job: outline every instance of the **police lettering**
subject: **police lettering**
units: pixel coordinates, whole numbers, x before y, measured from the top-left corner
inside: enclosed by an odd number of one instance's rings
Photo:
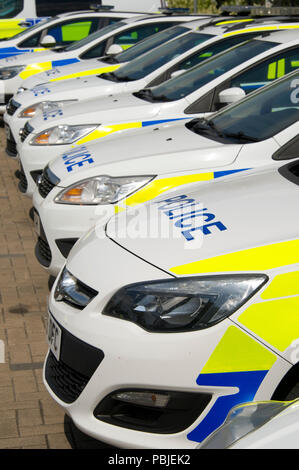
[[[212,232],[212,228],[222,232],[228,229],[221,221],[215,221],[215,215],[206,208],[201,208],[201,203],[185,195],[181,195],[157,202],[157,204],[162,204],[157,208],[160,210],[174,222],[175,227],[182,229],[181,233],[187,241],[191,241],[195,239],[194,236],[196,231],[200,230],[203,235],[210,235]],[[195,225],[196,219],[200,222],[196,227]]]
[[[62,158],[64,160],[64,164],[65,164],[68,172],[72,172],[74,167],[81,167],[86,164],[89,163],[89,164],[94,163],[94,161],[90,154],[88,150],[85,146],[80,146],[78,148],[68,152],[63,155]]]

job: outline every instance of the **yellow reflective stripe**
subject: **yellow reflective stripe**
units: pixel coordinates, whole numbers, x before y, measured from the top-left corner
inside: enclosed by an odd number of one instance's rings
[[[227,254],[198,261],[183,265],[170,268],[170,271],[179,275],[183,275],[201,273],[222,272],[243,271],[263,271],[291,264],[298,262],[299,256],[299,239],[295,239],[290,241],[267,245]]]
[[[174,177],[155,180],[150,183],[146,186],[131,196],[126,199],[125,204],[128,206],[132,206],[140,204],[151,200],[155,198],[161,194],[175,187],[182,185],[200,181],[210,180],[214,178],[214,172],[204,173],[181,176]]]
[[[18,33],[28,28],[20,27],[18,24],[27,20],[24,18],[16,18],[18,19],[0,20],[0,38],[12,37]]]
[[[281,59],[278,61],[277,70],[277,78],[279,78],[285,75],[285,59]]]
[[[287,29],[285,28],[290,29],[298,29],[299,27],[299,25],[290,25],[284,26],[286,25],[282,25],[278,26],[278,29]]]
[[[49,62],[35,63],[27,65],[27,67],[18,75],[23,79],[25,79],[35,74],[43,72],[52,69],[52,63],[50,60]]]
[[[238,328],[231,325],[227,330],[218,344],[200,374],[207,373],[214,373],[237,372],[265,370],[269,370],[273,365],[276,360],[276,356],[251,337]]]
[[[115,132],[116,132],[133,128],[141,128],[142,126],[142,122],[135,122],[133,123],[129,123],[113,125],[109,126],[109,125],[99,127],[88,135],[77,142],[76,141],[76,145],[80,145],[94,140],[99,139]]]
[[[299,61],[293,60],[295,61],[291,61],[291,67],[299,67]]]
[[[269,286],[264,291],[261,295],[261,299],[273,299],[281,297],[285,297],[295,295],[299,295],[299,271],[290,272],[281,274],[276,276],[272,281]]]
[[[255,21],[252,19],[244,19],[242,20],[234,20],[224,21],[217,23],[216,22],[216,26],[226,24],[239,23],[248,22]]]
[[[125,50],[133,46],[135,44],[129,44],[127,45],[121,45],[121,47],[124,51]]]
[[[243,30],[240,30],[223,34],[223,37],[226,37],[238,34],[244,34],[248,32],[265,31],[271,31],[283,29],[283,30],[290,29],[298,29],[299,25],[277,25],[275,26],[264,26],[252,28],[247,28]]]
[[[276,77],[276,70],[277,64],[278,63],[274,62],[270,64],[269,63],[268,70],[267,79],[269,80],[277,78]]]
[[[50,82],[54,82],[57,81],[70,79],[79,77],[83,77],[93,75],[110,72],[115,70],[119,68],[121,66],[119,65],[112,65],[114,66],[110,66],[93,69],[79,72],[66,75],[56,78],[50,80]]]
[[[248,309],[239,316],[238,321],[247,328],[264,340],[280,351],[284,351],[293,341],[299,338],[299,323],[298,319],[299,303],[299,296],[267,301],[254,304],[248,307]]]
[[[37,48],[32,51],[37,52],[42,52],[48,49],[44,48]]]
[[[243,30],[238,30],[233,32],[225,33],[224,32],[223,37],[226,37],[238,34],[244,34],[250,32],[256,32],[260,31],[275,30],[279,28],[276,26],[263,26],[261,27],[247,28]],[[285,27],[286,30],[289,27]]]

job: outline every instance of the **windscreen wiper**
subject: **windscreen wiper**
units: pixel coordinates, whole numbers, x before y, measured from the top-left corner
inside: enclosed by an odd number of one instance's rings
[[[106,63],[117,64],[119,63],[116,57],[114,56],[108,55],[98,59],[98,61],[104,62]]]
[[[261,140],[255,137],[251,136],[250,136],[240,131],[241,132],[233,133],[223,133],[223,134],[225,137],[237,139],[242,141],[253,142],[258,142]]]
[[[209,132],[216,133],[218,136],[223,137],[224,135],[222,131],[216,127],[213,121],[211,120],[207,120],[203,118],[197,118],[199,119],[195,119],[190,122],[186,124],[186,127],[196,133],[200,134],[203,132]]]

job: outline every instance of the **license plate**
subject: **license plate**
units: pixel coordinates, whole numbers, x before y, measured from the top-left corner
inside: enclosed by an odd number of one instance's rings
[[[60,355],[61,341],[61,329],[57,324],[51,315],[49,313],[48,320],[48,325],[47,338],[50,350],[53,353],[57,360],[59,360]]]
[[[40,222],[40,218],[37,212],[35,210],[34,212],[34,228],[36,233],[39,238],[40,236],[41,231]]]
[[[6,123],[5,125],[5,131],[6,137],[9,141],[10,139],[11,133],[10,128]]]

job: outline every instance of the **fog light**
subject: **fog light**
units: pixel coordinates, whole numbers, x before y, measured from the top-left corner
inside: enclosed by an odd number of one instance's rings
[[[165,408],[169,402],[170,396],[166,394],[155,393],[147,392],[121,392],[123,393],[118,393],[112,396],[115,399],[124,402],[142,406],[146,406],[158,408]]]
[[[186,392],[165,390],[135,389],[120,389],[113,392],[106,396],[97,406],[94,411],[95,418],[101,421],[124,428],[153,433],[176,433],[186,429],[193,424],[205,409],[210,401],[212,396],[211,394],[195,392]]]

